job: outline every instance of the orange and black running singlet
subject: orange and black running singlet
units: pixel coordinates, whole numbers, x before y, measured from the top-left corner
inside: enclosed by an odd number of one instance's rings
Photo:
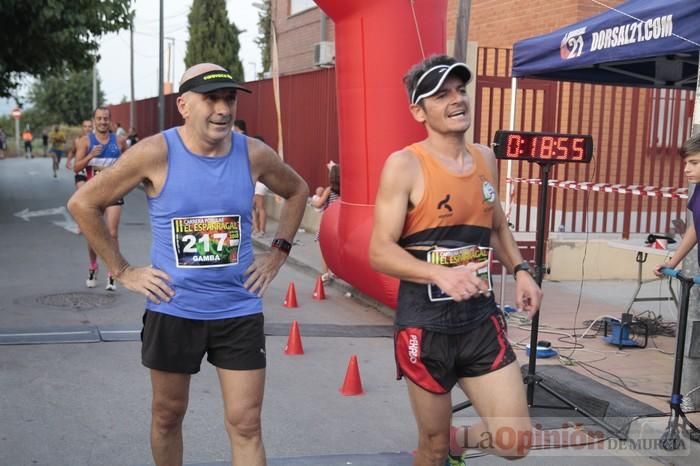
[[[479,148],[473,145],[466,145],[472,159],[472,166],[467,173],[456,174],[447,170],[437,158],[428,153],[422,145],[414,144],[408,147],[420,163],[424,182],[424,192],[422,198],[406,217],[399,245],[421,260],[426,260],[427,251],[433,248],[456,248],[471,245],[489,247],[493,215],[493,208],[497,200],[494,176]],[[494,312],[496,305],[492,295],[488,297],[479,296],[457,303],[452,300],[436,302],[430,301],[426,285],[401,280],[399,291],[396,318],[397,328],[420,327],[428,330],[446,333],[461,333],[482,321]]]

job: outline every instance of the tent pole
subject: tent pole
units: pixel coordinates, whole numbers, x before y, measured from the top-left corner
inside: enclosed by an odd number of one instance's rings
[[[510,211],[512,207],[512,201],[511,190],[512,183],[511,179],[512,175],[512,161],[508,159],[507,164],[506,196],[505,203],[505,211],[507,224],[511,224],[511,216]],[[517,78],[512,77],[511,82],[511,94],[510,109],[509,130],[513,131],[515,127],[516,105],[517,101],[516,97],[517,91]],[[500,302],[502,310],[505,303],[505,282],[506,272],[505,267],[502,266],[500,288]]]

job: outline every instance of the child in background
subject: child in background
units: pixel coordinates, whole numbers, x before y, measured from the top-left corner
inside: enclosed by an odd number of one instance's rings
[[[323,212],[333,203],[339,199],[340,195],[340,166],[331,161],[328,165],[329,171],[329,184],[326,188],[318,187],[316,190],[316,194],[312,197],[311,204],[317,211]],[[323,259],[321,254],[321,265],[323,273],[321,277],[322,281],[326,283],[332,280],[334,276]],[[316,236],[316,241],[320,240],[318,232]]]
[[[321,201],[321,197],[322,197],[325,190],[326,189],[320,186],[318,187],[317,187],[314,195],[312,196],[311,201],[311,205],[318,205],[322,204]],[[314,210],[318,212],[322,212],[323,211],[323,207],[314,207]]]
[[[692,212],[693,222],[689,223],[678,247],[674,255],[666,260],[664,263],[655,267],[654,272],[657,277],[662,277],[661,268],[667,267],[672,268],[676,268],[683,260],[688,253],[694,248],[697,243],[697,232],[700,227],[700,189],[696,188],[688,203],[687,208]],[[687,140],[680,149],[680,155],[684,162],[684,171],[689,183],[700,183],[700,132]],[[700,262],[700,249],[697,256]]]

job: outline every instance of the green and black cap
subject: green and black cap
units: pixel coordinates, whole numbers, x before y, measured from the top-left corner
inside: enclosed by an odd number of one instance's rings
[[[230,73],[226,70],[211,70],[191,78],[181,84],[179,88],[179,93],[182,94],[189,91],[199,93],[206,93],[221,89],[234,89],[249,93],[253,92],[235,81]]]

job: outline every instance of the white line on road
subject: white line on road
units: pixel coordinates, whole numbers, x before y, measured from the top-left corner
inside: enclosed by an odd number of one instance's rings
[[[32,211],[26,208],[21,211],[14,214],[14,215],[19,217],[25,220],[25,221],[29,221],[29,218],[44,216],[57,215],[67,213],[66,208],[63,206],[47,209]]]
[[[32,211],[26,208],[14,214],[15,216],[19,217],[28,222],[30,218],[57,215],[63,215],[63,220],[58,221],[54,221],[51,223],[77,235],[79,232],[78,227],[64,206],[59,207]]]
[[[17,337],[19,336],[24,337],[47,336],[70,335],[87,335],[94,334],[94,332],[88,331],[75,331],[73,332],[57,332],[35,333],[20,333],[22,332],[7,334],[0,334],[0,337]]]

